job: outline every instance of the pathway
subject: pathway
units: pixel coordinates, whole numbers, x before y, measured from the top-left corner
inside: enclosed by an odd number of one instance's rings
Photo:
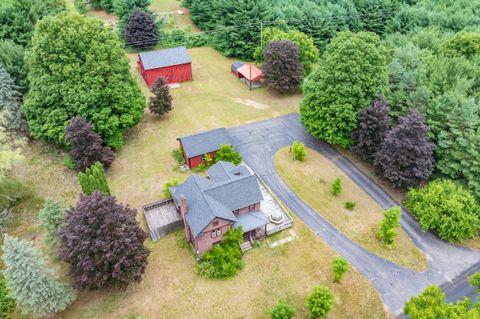
[[[298,114],[290,114],[285,116],[228,129],[234,141],[234,147],[240,151],[245,163],[251,167],[289,208],[323,240],[346,258],[371,281],[392,314],[401,315],[404,303],[414,295],[418,295],[430,284],[442,285],[446,290],[451,300],[466,294],[473,294],[473,290],[466,285],[465,275],[480,267],[480,252],[449,244],[439,239],[432,233],[423,233],[413,218],[405,210],[402,215],[402,226],[415,243],[426,255],[429,262],[428,270],[420,273],[404,268],[371,253],[345,236],[318,213],[301,200],[281,179],[274,167],[273,157],[280,148],[291,145],[294,140],[302,141],[306,146],[319,152],[332,161],[371,196],[379,205],[385,209],[398,204],[377,185],[364,174],[351,162],[329,144],[315,139],[308,133],[300,122]]]

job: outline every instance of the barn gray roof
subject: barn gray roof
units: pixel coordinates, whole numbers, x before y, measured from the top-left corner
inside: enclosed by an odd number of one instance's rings
[[[139,55],[145,70],[149,70],[159,68],[189,63],[191,63],[191,58],[186,48],[187,47],[178,47],[176,48],[172,48],[153,51],[139,53]]]
[[[183,137],[179,138],[182,144],[186,157],[190,158],[216,151],[220,149],[220,145],[225,144],[232,144],[230,136],[225,128],[220,128],[212,130],[193,135]]]
[[[187,221],[194,236],[198,236],[216,217],[234,222],[237,222],[237,218],[233,213],[234,210],[251,205],[264,199],[255,176],[243,165],[237,166],[222,161],[213,165],[208,171],[209,178],[193,174],[182,184],[169,189],[178,208],[181,202],[181,195],[185,196],[187,204]]]

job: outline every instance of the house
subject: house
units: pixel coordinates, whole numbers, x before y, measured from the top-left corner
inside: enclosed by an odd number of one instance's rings
[[[149,87],[152,87],[158,77],[163,77],[167,84],[182,82],[192,80],[192,73],[191,58],[185,46],[184,47],[171,48],[160,50],[139,53],[137,64],[141,74]]]
[[[182,184],[169,188],[178,212],[183,221],[185,235],[188,241],[191,242],[199,256],[212,248],[216,244],[222,241],[225,233],[229,229],[241,227],[244,233],[244,239],[252,240],[266,237],[266,227],[268,220],[266,216],[261,210],[261,202],[263,198],[256,176],[249,171],[245,165],[236,166],[227,162],[220,161],[207,169],[208,177],[193,174]]]
[[[209,154],[213,160],[215,153],[219,150],[221,145],[226,144],[233,145],[230,136],[225,128],[219,128],[213,130],[197,134],[179,138],[178,139],[180,146],[180,150],[182,151],[185,161],[190,169],[196,168],[199,164],[203,163],[205,154]]]

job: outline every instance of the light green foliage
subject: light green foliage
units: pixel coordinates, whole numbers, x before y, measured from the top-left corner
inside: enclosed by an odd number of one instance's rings
[[[0,184],[10,170],[14,162],[23,158],[21,154],[21,146],[23,145],[22,140],[16,139],[7,132],[4,126],[5,119],[1,113],[0,116]]]
[[[76,162],[72,160],[70,156],[66,156],[63,161],[64,166],[72,170],[74,170],[76,166],[75,163]]]
[[[64,203],[47,198],[45,202],[44,207],[39,211],[38,217],[40,221],[42,226],[46,232],[46,240],[54,240],[56,237],[56,231],[63,227],[63,224],[66,207]]]
[[[291,148],[293,152],[295,161],[296,160],[303,161],[307,155],[307,151],[304,144],[298,141],[294,141]]]
[[[183,153],[181,149],[180,149],[177,148],[172,151],[172,156],[178,164],[179,165],[181,166],[185,164],[186,163],[184,157],[183,158]]]
[[[10,319],[13,311],[15,307],[15,303],[13,299],[9,296],[9,292],[6,286],[5,279],[4,277],[0,275],[0,319]]]
[[[24,315],[39,317],[51,315],[63,310],[71,304],[76,297],[75,293],[71,287],[58,281],[55,277],[51,267],[47,263],[39,251],[30,242],[6,235],[3,245],[3,259],[5,266],[4,275],[6,280],[6,284],[10,295],[15,301]]]
[[[281,299],[275,306],[268,311],[268,313],[271,319],[293,319],[296,313],[296,310],[294,306],[289,304],[285,299]]]
[[[424,187],[410,190],[407,195],[407,206],[417,219],[421,227],[424,231],[433,230],[443,239],[452,242],[456,242],[475,237],[478,233],[480,229],[480,208],[473,195],[461,186],[450,180],[434,180]]]
[[[382,221],[380,225],[379,236],[387,246],[391,246],[395,244],[395,238],[398,234],[395,229],[400,226],[401,214],[401,208],[397,206],[388,209],[384,211]]]
[[[342,183],[340,178],[338,176],[334,181],[331,186],[331,190],[333,195],[336,196],[340,194],[342,190]]]
[[[473,304],[466,296],[464,299],[452,304],[447,303],[445,293],[437,286],[433,285],[428,287],[418,296],[412,297],[409,301],[405,303],[404,310],[404,314],[409,316],[410,319],[418,319],[457,318],[473,318],[480,318],[480,310],[478,305]]]
[[[476,55],[480,54],[480,32],[459,32],[449,39],[442,44],[441,52],[447,55],[452,56],[462,56],[466,58],[470,58]]]
[[[340,281],[344,274],[345,273],[349,270],[349,265],[348,261],[344,258],[340,256],[335,256],[333,260],[333,266],[334,282],[340,282]]]
[[[151,3],[151,0],[113,0],[112,5],[113,13],[120,18],[127,17],[129,14],[137,9],[147,9]]]
[[[306,80],[304,86],[304,99],[300,106],[300,110],[302,122],[313,136],[326,141],[331,144],[337,144],[343,147],[351,146],[351,133],[357,126],[357,116],[358,112],[370,105],[377,96],[387,91],[387,78],[386,67],[389,57],[387,49],[382,45],[378,36],[372,33],[361,32],[357,33],[347,32],[341,32],[331,41],[321,59],[320,65]]]
[[[96,131],[111,148],[118,148],[123,145],[123,130],[137,124],[141,119],[146,102],[136,81],[130,73],[129,61],[125,55],[122,44],[117,35],[112,29],[103,26],[101,21],[72,13],[63,13],[56,16],[42,19],[37,25],[32,41],[32,46],[25,58],[29,67],[30,91],[24,104],[24,111],[28,121],[32,135],[36,138],[42,138],[60,144],[64,144],[64,131],[71,118],[78,115],[93,124]]]
[[[257,62],[262,62],[264,57],[264,51],[270,42],[288,39],[296,44],[300,51],[300,61],[303,66],[304,77],[311,73],[313,65],[318,62],[319,56],[319,50],[315,46],[313,38],[302,32],[294,30],[284,31],[278,28],[272,27],[268,27],[263,32],[262,47],[258,46],[254,53],[254,57]]]
[[[232,146],[228,144],[223,144],[225,145],[221,145],[219,151],[217,151],[214,158],[215,162],[222,161],[230,162],[236,165],[240,164],[242,160],[239,152],[235,150]]]
[[[346,201],[345,204],[345,208],[349,210],[353,210],[356,206],[356,202],[354,201]]]
[[[78,178],[82,191],[86,195],[90,195],[97,190],[106,195],[110,195],[110,191],[103,166],[100,162],[97,162],[85,170],[85,172],[78,172]]]
[[[310,295],[307,299],[306,306],[310,313],[310,317],[314,319],[321,318],[327,315],[332,309],[335,302],[335,296],[327,287],[323,286],[318,286],[320,287],[315,287]]]
[[[170,180],[172,181],[168,181],[164,186],[163,191],[162,189],[163,198],[168,199],[166,198],[171,198],[172,196],[170,192],[169,188],[175,186],[179,184],[179,181],[177,180]]]
[[[28,90],[28,86],[27,75],[28,71],[25,62],[24,63],[25,49],[20,45],[16,44],[11,40],[0,40],[0,63],[10,75],[14,80],[17,86],[19,91],[24,95]]]
[[[203,159],[203,163],[207,168],[211,166],[214,162],[214,160],[210,154],[204,154]]]
[[[87,5],[85,0],[74,0],[74,5],[78,12],[82,14],[85,14],[88,10]]]
[[[480,272],[476,272],[476,273],[468,277],[468,280],[469,284],[477,289],[477,293],[480,293]]]

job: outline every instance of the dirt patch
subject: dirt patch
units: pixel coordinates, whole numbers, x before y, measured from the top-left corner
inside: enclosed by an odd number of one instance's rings
[[[247,99],[236,98],[233,100],[237,103],[241,104],[258,109],[262,110],[270,108],[270,106],[253,100]]]

